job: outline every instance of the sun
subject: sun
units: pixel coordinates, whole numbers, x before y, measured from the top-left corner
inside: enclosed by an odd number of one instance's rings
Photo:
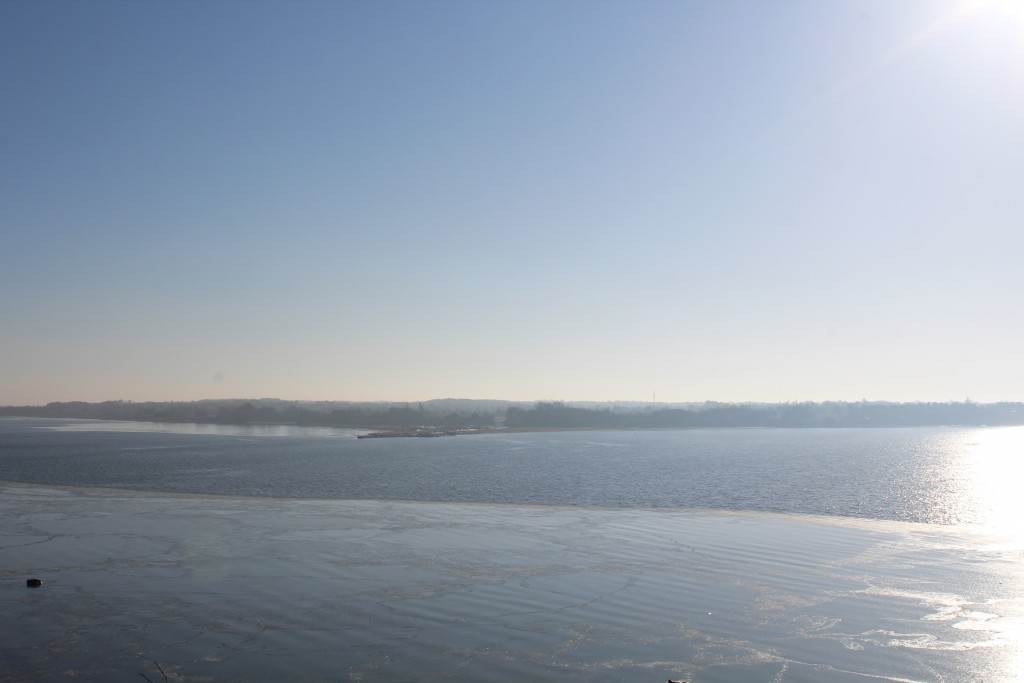
[[[973,33],[982,37],[984,44],[976,44],[975,48],[979,53],[986,52],[1005,58],[1009,55],[1019,55],[1024,61],[1024,0],[956,0],[944,5],[932,17],[853,79],[857,81],[873,76],[914,53],[923,46],[934,41],[947,39],[949,35],[968,27],[976,29]],[[1007,43],[1008,36],[1012,44]]]
[[[1000,23],[1007,22],[1017,27],[1018,38],[1024,43],[1024,0],[962,0],[955,11],[956,14],[965,18],[982,18]]]

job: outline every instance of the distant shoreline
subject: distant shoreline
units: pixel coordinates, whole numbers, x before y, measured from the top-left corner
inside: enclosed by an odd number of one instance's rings
[[[175,425],[211,428],[280,428],[337,430],[363,433],[354,435],[358,439],[424,438],[458,436],[546,433],[623,432],[719,431],[734,430],[774,430],[851,429],[855,430],[888,429],[945,428],[993,428],[1024,425],[1012,425],[958,424],[886,425],[880,424],[855,426],[841,425],[776,426],[744,425],[735,426],[645,427],[586,426],[574,427],[487,427],[441,430],[429,427],[416,428],[342,427],[326,424],[191,422],[97,418],[45,417],[30,415],[0,414],[0,421],[7,419],[73,420],[85,422],[165,425],[171,427]]]
[[[368,430],[371,438],[422,437],[521,431],[686,429],[703,428],[859,428],[947,426],[1024,426],[1024,402],[976,403],[970,401],[937,403],[852,402],[744,403],[641,404],[630,402],[598,404],[555,401],[522,402],[464,399],[440,399],[411,403],[372,403],[289,401],[274,399],[235,399],[182,402],[61,402],[38,406],[0,406],[0,416],[109,420],[164,423],[226,425],[273,425]]]

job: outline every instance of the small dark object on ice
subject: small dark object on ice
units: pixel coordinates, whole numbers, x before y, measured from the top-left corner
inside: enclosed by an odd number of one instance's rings
[[[687,683],[686,681],[680,680],[676,680],[670,679],[669,678],[668,683]]]
[[[26,581],[27,587],[40,587],[43,583],[41,579],[35,578],[31,578]]]

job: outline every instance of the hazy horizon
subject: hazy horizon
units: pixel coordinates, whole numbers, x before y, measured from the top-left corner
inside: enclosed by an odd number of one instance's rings
[[[1024,319],[1018,301],[1024,282],[1024,4],[1013,0],[871,0],[825,3],[670,2],[263,2],[157,3],[12,0],[0,7],[0,405],[39,405],[55,401],[178,401],[235,396],[276,396],[284,400],[419,401],[425,396],[504,396],[503,400],[720,402],[1022,400]]]
[[[73,402],[98,403],[122,401],[132,403],[160,403],[216,401],[274,401],[308,403],[399,403],[410,404],[452,401],[509,403],[546,403],[587,404],[690,405],[713,403],[740,405],[803,403],[860,403],[1009,403],[1024,402],[1011,400],[983,401],[969,397],[943,400],[895,400],[888,398],[877,398],[863,397],[854,399],[840,398],[813,398],[782,400],[751,400],[747,399],[721,400],[708,398],[700,400],[674,400],[619,398],[603,398],[599,399],[559,397],[509,398],[492,397],[480,398],[469,396],[433,396],[429,398],[374,398],[370,399],[348,398],[286,398],[279,396],[211,396],[204,398],[105,398],[90,400],[74,398],[33,403],[0,403],[0,408],[37,407],[50,403]]]

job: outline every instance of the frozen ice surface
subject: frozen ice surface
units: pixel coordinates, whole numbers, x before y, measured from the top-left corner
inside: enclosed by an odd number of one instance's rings
[[[713,681],[832,682],[1014,680],[1024,660],[1024,578],[1021,549],[975,531],[932,526],[744,513],[364,501],[324,501],[183,496],[0,484],[0,681],[124,680],[163,680],[154,661],[175,681],[511,681]],[[44,579],[41,589],[25,588],[29,577]]]

